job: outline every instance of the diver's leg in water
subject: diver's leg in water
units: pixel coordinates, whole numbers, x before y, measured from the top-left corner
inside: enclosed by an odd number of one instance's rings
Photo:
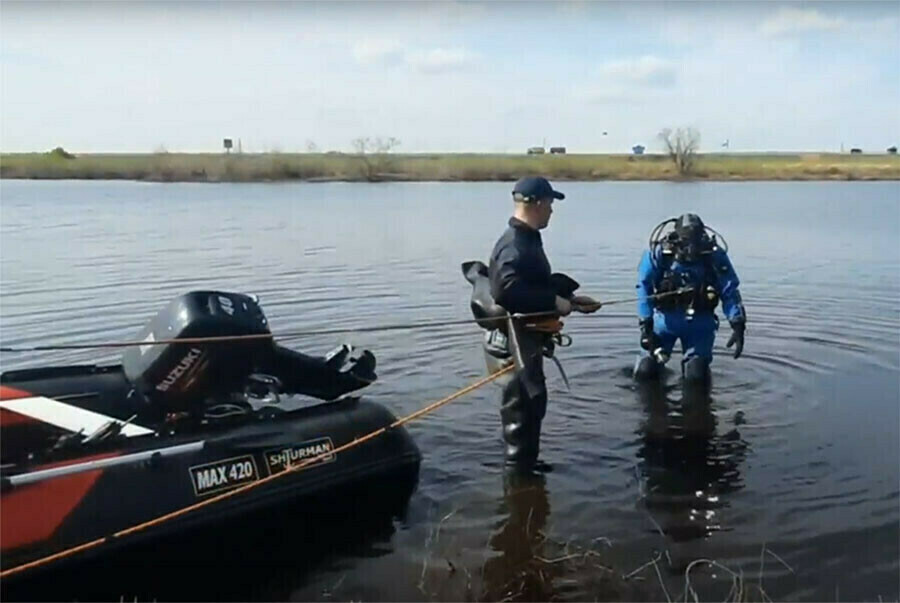
[[[660,374],[662,366],[657,360],[646,351],[642,351],[637,357],[635,361],[635,365],[633,371],[633,376],[636,381],[643,382],[648,382],[656,380]]]
[[[713,358],[713,348],[717,325],[716,317],[711,314],[699,314],[694,316],[692,320],[687,323],[681,338],[684,352],[684,357],[682,361],[682,374],[686,384],[701,385],[708,385],[711,379],[710,365]]]
[[[654,356],[652,351],[642,350],[636,359],[633,374],[634,379],[638,381],[648,381],[658,379],[661,375],[663,365]],[[672,331],[671,327],[663,314],[659,313],[654,313],[654,332],[657,337],[663,353],[667,356],[671,355],[672,350],[676,341],[676,333]]]

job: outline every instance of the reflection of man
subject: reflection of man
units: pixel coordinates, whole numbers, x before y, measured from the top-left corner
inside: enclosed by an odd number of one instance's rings
[[[509,591],[522,592],[521,600],[548,600],[550,595],[550,573],[553,567],[541,567],[544,571],[544,578],[535,567],[535,557],[543,556],[544,537],[541,533],[545,528],[550,509],[544,476],[540,474],[525,474],[513,472],[504,472],[504,501],[500,512],[508,517],[498,531],[491,536],[489,543],[492,549],[500,554],[487,560],[484,566],[484,598],[488,600],[501,600],[509,596]]]
[[[705,387],[687,387],[680,401],[668,400],[664,385],[657,381],[638,385],[639,396],[646,413],[645,421],[640,429],[641,445],[637,454],[640,460],[640,470],[646,482],[643,489],[645,506],[658,521],[664,533],[675,542],[707,537],[722,528],[720,510],[728,504],[721,496],[743,488],[739,467],[744,458],[746,446],[735,428],[723,435],[717,435],[717,420],[712,411],[713,401]]]

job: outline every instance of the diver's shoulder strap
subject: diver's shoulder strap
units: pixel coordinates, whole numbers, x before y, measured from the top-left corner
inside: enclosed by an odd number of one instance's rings
[[[664,253],[662,244],[660,244],[651,250],[651,260],[655,268],[654,281],[654,290],[658,291],[661,281],[665,278],[666,272],[670,270],[674,259],[671,254],[668,255]]]

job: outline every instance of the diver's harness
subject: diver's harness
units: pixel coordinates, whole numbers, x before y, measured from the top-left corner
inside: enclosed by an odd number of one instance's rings
[[[689,319],[699,312],[713,313],[720,300],[715,279],[716,274],[726,268],[714,266],[712,255],[721,249],[726,255],[729,247],[723,236],[710,227],[705,225],[703,234],[695,249],[690,250],[692,257],[685,258],[685,249],[687,245],[674,230],[665,233],[667,225],[676,223],[675,217],[659,223],[652,231],[649,240],[650,260],[657,273],[662,272],[657,282],[653,283],[655,293],[658,298],[654,306],[662,311],[682,309]],[[687,272],[678,272],[672,269],[673,263],[677,260],[685,263],[694,261],[701,259],[703,267],[703,281],[696,286],[689,280]]]

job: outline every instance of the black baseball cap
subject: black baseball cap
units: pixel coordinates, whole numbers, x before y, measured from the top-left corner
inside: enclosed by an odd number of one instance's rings
[[[550,183],[546,178],[540,177],[526,177],[520,179],[516,182],[512,192],[514,196],[521,196],[523,201],[528,202],[533,202],[545,199],[557,199],[561,200],[565,198],[564,194],[553,189]]]

